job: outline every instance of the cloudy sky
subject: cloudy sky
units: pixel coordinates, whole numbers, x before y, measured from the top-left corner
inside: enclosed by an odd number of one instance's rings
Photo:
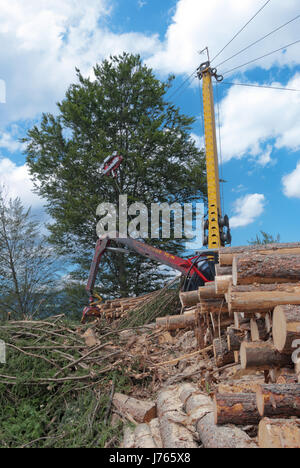
[[[56,112],[56,102],[62,99],[68,85],[75,80],[75,67],[79,67],[84,74],[91,75],[93,65],[110,55],[127,51],[141,54],[144,60],[163,81],[171,73],[177,74],[174,88],[168,95],[184,112],[197,118],[192,136],[200,145],[203,140],[199,85],[192,73],[206,57],[198,52],[208,46],[213,58],[264,4],[267,0],[209,0],[46,0],[0,0],[0,178],[10,187],[12,195],[19,195],[25,204],[30,204],[38,213],[44,202],[32,193],[22,148],[18,141],[34,123],[38,122],[42,112]],[[264,9],[212,63],[224,76],[224,82],[215,88],[216,109],[220,126],[222,157],[222,178],[227,181],[224,185],[225,210],[231,218],[234,244],[245,243],[261,230],[280,235],[282,241],[299,241],[300,221],[300,92],[269,89],[268,86],[300,90],[300,43],[281,49],[286,46],[300,40],[300,9],[299,0],[270,0]],[[278,27],[278,31],[232,58],[230,58]],[[261,85],[266,88],[236,86],[237,83]],[[277,49],[282,50],[256,61],[252,61]]]

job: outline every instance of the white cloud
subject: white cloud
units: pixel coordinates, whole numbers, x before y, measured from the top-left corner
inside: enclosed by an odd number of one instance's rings
[[[121,34],[116,34],[110,31],[107,26],[111,9],[114,3],[112,0],[89,0],[85,2],[80,0],[3,0],[0,3],[0,40],[3,46],[0,50],[1,78],[5,80],[7,88],[7,103],[1,110],[0,123],[7,125],[11,122],[26,119],[31,119],[41,112],[54,111],[56,107],[56,102],[63,97],[68,85],[75,80],[75,67],[79,67],[84,74],[90,74],[93,65],[112,54],[122,53],[124,50],[148,56],[160,47],[157,35],[145,35],[133,32]]]
[[[205,144],[204,137],[201,137],[194,133],[191,133],[191,138],[195,143],[196,147],[201,150],[205,147]]]
[[[170,25],[167,31],[162,49],[156,53],[149,61],[152,66],[165,72],[190,73],[199,63],[201,59],[197,52],[207,46],[210,50],[211,57],[215,56],[244,24],[252,17],[265,2],[265,0],[245,0],[238,2],[234,0],[211,0],[206,2],[197,0],[179,0]],[[285,0],[285,2],[271,2],[247,27],[216,61],[215,66],[225,59],[294,17],[299,13],[299,0]],[[286,28],[257,45],[219,68],[223,72],[281,47],[299,39],[299,21],[291,24]],[[293,65],[299,62],[299,54],[296,45],[286,51],[276,54],[258,62],[259,66],[268,69],[273,65]],[[252,64],[245,69],[257,66]]]
[[[35,194],[33,192],[33,185],[30,178],[27,165],[18,166],[9,159],[7,158],[0,158],[0,183],[5,185],[8,189],[8,193],[11,198],[19,197],[23,205],[28,208],[30,205],[34,210],[39,209],[43,207],[43,200]]]
[[[300,161],[299,161],[295,170],[291,173],[283,177],[282,181],[283,185],[283,190],[285,195],[290,198],[300,198]]]
[[[233,228],[243,227],[248,225],[252,223],[263,213],[266,200],[264,195],[260,194],[249,194],[244,197],[237,199],[234,205],[234,216],[230,218],[230,226]]]
[[[271,162],[271,152],[270,140],[274,142],[274,147],[278,149],[284,148],[294,152],[300,149],[300,93],[283,91],[261,88],[231,87],[221,104],[221,129],[223,156],[225,162],[235,158],[242,158],[250,155],[258,160],[259,165],[265,165]],[[300,75],[296,74],[288,83],[286,87],[294,89],[300,89]],[[283,87],[279,83],[273,82],[269,85]]]

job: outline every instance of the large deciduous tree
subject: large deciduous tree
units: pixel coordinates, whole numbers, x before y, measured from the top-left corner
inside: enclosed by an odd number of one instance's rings
[[[44,114],[39,126],[33,126],[25,140],[27,144],[27,161],[38,193],[48,201],[47,208],[54,222],[50,227],[52,241],[64,252],[73,253],[75,262],[80,266],[79,271],[83,280],[91,261],[91,255],[96,240],[97,206],[103,202],[118,203],[119,193],[127,194],[129,204],[139,200],[149,207],[154,202],[182,203],[203,198],[206,189],[204,156],[189,135],[195,118],[184,115],[165,98],[171,86],[172,77],[165,83],[156,79],[151,69],[142,64],[140,57],[124,53],[104,61],[94,68],[94,79],[86,78],[77,70],[78,82],[70,86],[63,101],[58,104],[58,115]],[[153,262],[134,256],[112,254],[106,261],[98,285],[100,292],[109,295],[128,295],[154,289],[165,274]],[[101,176],[101,163],[116,150],[124,159],[116,183],[112,178]],[[171,239],[151,241],[154,245],[159,245],[171,252],[183,252],[183,242]]]

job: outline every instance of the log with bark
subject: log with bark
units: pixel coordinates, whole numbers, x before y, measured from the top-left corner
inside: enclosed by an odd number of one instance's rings
[[[182,307],[191,307],[197,305],[199,301],[198,291],[196,289],[195,291],[185,292],[180,293],[180,300]]]
[[[197,302],[201,302],[202,300],[211,299],[224,299],[224,294],[217,294],[215,288],[215,283],[213,282],[209,282],[211,283],[206,283],[206,285],[199,288],[198,291],[198,295],[199,301]]]
[[[259,245],[236,247],[229,247],[223,248],[219,250],[219,263],[221,267],[226,266],[231,266],[233,262],[234,256],[243,254],[247,252],[258,253],[262,255],[284,254],[293,254],[295,255],[300,254],[300,243],[288,243],[284,244],[275,244]]]
[[[262,385],[258,387],[256,395],[257,401],[257,407],[261,417],[279,418],[300,417],[300,384],[292,384],[286,385],[271,384],[267,385]]]
[[[230,275],[226,275],[228,276],[216,276],[215,279],[215,290],[217,295],[220,294],[220,295],[223,294],[225,295],[228,291],[230,285],[232,281],[232,276]]]
[[[157,328],[162,328],[166,330],[170,331],[178,329],[190,328],[194,328],[196,323],[196,316],[194,312],[193,314],[189,315],[182,315],[170,316],[159,318],[156,319],[156,324]]]
[[[140,449],[153,449],[158,448],[152,436],[151,430],[149,426],[150,425],[143,423],[145,424],[140,424],[136,427],[134,432],[135,442],[134,444],[135,448]]]
[[[217,426],[214,422],[213,405],[211,398],[201,392],[195,387],[190,384],[184,384],[181,388],[180,397],[186,412],[191,422],[195,425],[201,441],[204,447],[208,449],[213,448],[257,448],[257,446],[247,434],[238,427]]]
[[[215,267],[215,275],[218,276],[225,276],[232,275],[232,267],[230,266],[224,267],[224,266],[222,267],[218,264],[216,264]]]
[[[247,336],[247,331],[239,328],[235,328],[235,326],[232,326],[227,328],[227,340],[228,350],[231,351],[240,351],[240,348],[243,341],[246,340]]]
[[[227,319],[229,315],[228,306],[225,301],[225,299],[203,299],[199,305],[198,306],[202,315],[209,314],[226,316]]]
[[[292,368],[282,368],[280,369],[276,368],[278,369],[273,369],[269,371],[269,381],[270,383],[279,384],[284,384],[297,383],[296,378],[297,380],[297,376],[294,369]]]
[[[244,342],[241,346],[240,353],[241,361],[241,365],[243,369],[249,369],[266,370],[270,369],[275,368],[287,367],[292,365],[291,357],[287,355],[284,355],[278,352],[272,343],[266,342],[254,342],[250,343]]]
[[[273,310],[277,305],[300,304],[300,284],[292,284],[288,283],[286,284],[257,284],[253,285],[231,286],[229,289],[227,296],[227,300],[229,308],[229,312],[240,312],[250,311],[254,314],[262,311],[267,313]]]
[[[249,393],[256,394],[257,389],[259,385],[265,384],[265,380],[264,377],[252,377],[251,380],[245,380],[229,381],[225,383],[218,384],[217,390],[218,394],[234,394],[238,393],[242,394],[245,393]]]
[[[247,254],[236,256],[233,261],[232,270],[232,280],[234,285],[242,285],[258,283],[272,284],[275,283],[296,283],[300,281],[300,255],[262,255],[254,253],[247,253]]]
[[[236,393],[222,394],[216,393],[214,397],[214,418],[215,424],[219,425],[234,424],[239,426],[256,425],[259,423],[260,419],[256,404],[256,395],[253,393]]]
[[[259,426],[258,437],[259,447],[262,449],[271,449],[294,448],[300,448],[300,419],[293,420],[279,419],[273,419],[265,418],[261,420]]]
[[[250,323],[251,329],[251,337],[252,341],[265,341],[269,338],[269,334],[266,328],[266,324],[265,319],[254,319],[252,318]]]
[[[156,417],[156,403],[149,401],[141,401],[123,394],[119,393],[115,393],[112,401],[117,410],[122,414],[130,414],[136,422],[141,423],[149,422]]]
[[[292,354],[295,349],[293,346],[296,340],[300,340],[300,306],[290,305],[283,305],[275,307],[273,315],[273,336],[274,344],[277,350],[283,353]]]
[[[194,440],[193,433],[183,425],[184,418],[182,414],[182,403],[179,397],[179,391],[177,387],[170,387],[159,392],[157,400],[157,406],[161,437],[163,448],[181,449],[190,448],[197,448],[198,446]]]
[[[300,385],[300,358],[298,358],[295,363],[295,372],[298,378],[298,382]]]
[[[218,338],[214,339],[213,343],[213,347],[215,362],[216,366],[219,368],[235,362],[234,352],[229,350],[228,347],[227,341],[224,336],[223,338]]]

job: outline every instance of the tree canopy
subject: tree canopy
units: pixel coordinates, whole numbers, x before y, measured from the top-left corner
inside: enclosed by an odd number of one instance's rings
[[[102,202],[118,203],[119,193],[127,194],[129,204],[138,201],[148,206],[152,203],[185,203],[205,197],[206,187],[206,176],[204,156],[190,136],[194,118],[181,113],[179,109],[167,100],[166,95],[171,86],[172,78],[163,83],[154,76],[153,71],[143,64],[139,56],[124,53],[94,66],[94,79],[86,78],[77,70],[78,82],[70,86],[62,102],[58,103],[57,115],[43,114],[40,125],[34,126],[25,137],[27,161],[38,194],[47,200],[47,209],[53,220],[49,227],[52,242],[63,252],[72,253],[82,280],[85,279],[96,239],[97,207]],[[98,283],[101,292],[110,295],[136,294],[154,289],[165,274],[153,262],[134,256],[123,256],[113,254],[107,258]],[[124,160],[117,178],[117,185],[112,178],[101,176],[101,163],[115,151],[123,156]],[[183,252],[184,246],[179,240],[149,240],[173,253]]]

